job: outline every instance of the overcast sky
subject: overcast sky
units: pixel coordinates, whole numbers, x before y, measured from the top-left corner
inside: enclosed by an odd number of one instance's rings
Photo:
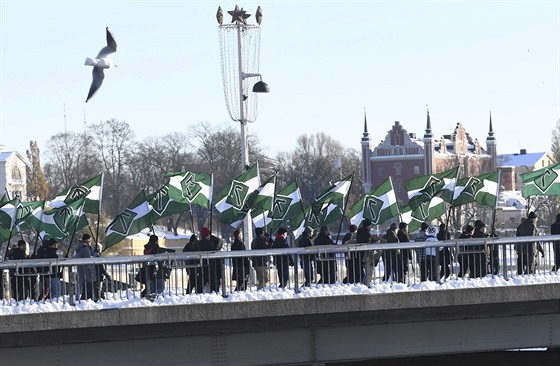
[[[428,104],[435,137],[451,133],[457,122],[461,122],[473,137],[486,141],[490,111],[500,153],[512,153],[524,148],[531,152],[549,150],[551,132],[560,116],[560,4],[556,1],[247,1],[238,4],[253,15],[247,22],[255,23],[254,13],[259,4],[263,10],[260,73],[271,88],[271,94],[259,96],[259,117],[249,128],[272,153],[294,149],[296,136],[323,131],[347,146],[359,149],[365,108],[374,147],[384,137],[395,121],[399,120],[407,131],[423,135]],[[42,152],[50,135],[65,131],[82,131],[85,125],[113,118],[130,123],[139,138],[176,131],[187,131],[189,126],[205,120],[215,126],[238,123],[230,120],[226,109],[221,77],[218,26],[215,16],[219,4],[225,10],[225,22],[232,20],[227,14],[237,3],[228,1],[51,1],[0,0],[0,141],[7,149],[25,152],[31,140],[37,140]],[[113,31],[119,50],[112,57],[119,67],[106,71],[105,81],[98,94],[85,105],[85,100],[91,81],[91,67],[84,66],[85,57],[94,56],[105,43],[105,26]]]

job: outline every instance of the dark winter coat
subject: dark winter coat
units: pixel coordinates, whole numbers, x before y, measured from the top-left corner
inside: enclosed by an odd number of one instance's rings
[[[233,269],[233,279],[238,280],[242,280],[249,275],[250,271],[250,262],[249,258],[245,257],[236,257],[232,259]],[[246,250],[244,243],[240,240],[236,238],[231,246],[231,251],[235,251]]]
[[[259,235],[254,238],[251,244],[251,250],[256,250],[269,249],[268,245],[264,237],[264,235]],[[268,256],[255,256],[252,260],[253,267],[264,267],[268,265]]]

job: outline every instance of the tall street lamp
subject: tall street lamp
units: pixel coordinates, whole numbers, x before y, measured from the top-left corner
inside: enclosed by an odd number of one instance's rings
[[[258,24],[247,24],[247,20],[252,14],[247,14],[244,9],[236,5],[234,10],[227,12],[232,17],[231,24],[223,24],[224,16],[221,7],[218,7],[216,17],[219,24],[219,33],[222,79],[226,104],[229,115],[232,120],[240,123],[241,163],[241,173],[249,166],[248,147],[248,123],[257,120],[257,93],[270,93],[270,87],[263,81],[259,70],[260,48],[260,25],[262,21],[262,11],[259,5],[254,16]],[[252,240],[252,226],[249,214],[244,220],[244,236],[249,245]],[[249,90],[255,93],[250,95]]]

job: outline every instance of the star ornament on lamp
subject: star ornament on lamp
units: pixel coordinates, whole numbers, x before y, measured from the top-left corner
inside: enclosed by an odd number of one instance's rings
[[[228,15],[229,13],[232,17],[232,19],[231,23],[239,22],[243,24],[247,24],[246,21],[251,15],[252,14],[247,14],[245,10],[237,5],[233,11],[228,11]]]

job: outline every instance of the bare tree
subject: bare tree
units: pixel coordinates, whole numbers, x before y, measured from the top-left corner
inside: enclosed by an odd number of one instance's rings
[[[100,122],[89,127],[93,141],[93,146],[105,172],[103,204],[105,211],[110,217],[116,217],[128,203],[138,192],[141,187],[135,187],[130,184],[130,164],[135,145],[134,133],[128,123],[112,119],[104,122]]]
[[[57,134],[49,138],[46,151],[47,161],[44,167],[47,185],[51,194],[56,194],[74,185],[86,180],[99,173],[101,168],[95,153],[91,148],[92,142],[92,138],[84,133],[65,132]]]

